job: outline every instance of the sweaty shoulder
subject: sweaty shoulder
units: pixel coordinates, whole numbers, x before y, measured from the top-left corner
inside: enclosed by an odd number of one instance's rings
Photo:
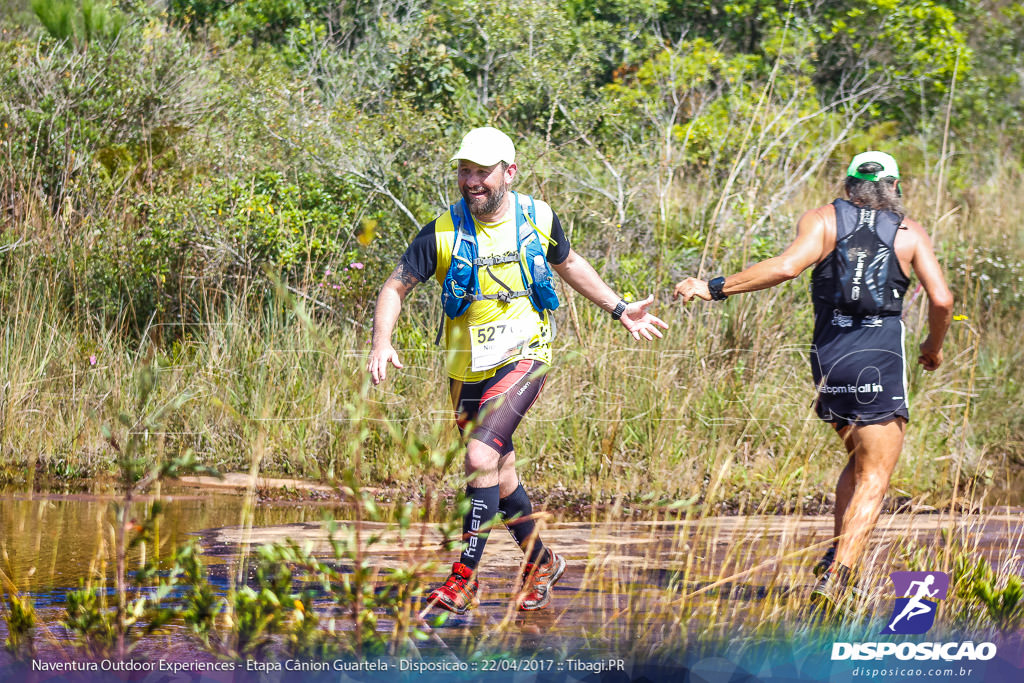
[[[897,233],[894,246],[898,256],[905,265],[911,261],[915,252],[919,246],[931,246],[931,238],[921,224],[915,220],[908,218],[904,218]]]
[[[905,217],[904,216],[900,228],[906,228],[906,232],[919,236],[927,236],[927,233],[922,225],[915,220]]]
[[[809,228],[814,226],[815,222],[819,224],[827,230],[831,227],[833,234],[835,229],[836,217],[835,207],[832,203],[812,209],[804,213],[798,224],[802,229],[805,226]]]
[[[797,239],[820,239],[823,247],[822,258],[834,248],[837,222],[835,207],[832,203],[805,211],[797,223]]]

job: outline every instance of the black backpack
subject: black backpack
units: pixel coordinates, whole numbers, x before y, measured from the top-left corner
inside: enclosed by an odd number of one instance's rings
[[[837,199],[834,203],[837,220],[836,247],[830,256],[831,306],[845,314],[853,316],[890,315],[900,313],[909,280],[902,272],[893,245],[903,217],[890,211],[879,211],[859,207],[845,200]]]

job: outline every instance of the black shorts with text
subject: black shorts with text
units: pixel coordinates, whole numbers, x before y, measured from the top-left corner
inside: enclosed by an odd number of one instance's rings
[[[845,315],[836,310],[820,310],[816,315],[814,335],[810,359],[818,394],[816,409],[819,417],[840,427],[851,424],[862,425],[882,423],[896,417],[909,419],[904,345],[904,325],[897,315],[857,317]]]

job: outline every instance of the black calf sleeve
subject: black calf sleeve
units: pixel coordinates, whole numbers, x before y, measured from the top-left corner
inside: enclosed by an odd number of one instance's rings
[[[506,526],[515,541],[525,551],[530,550],[528,562],[535,564],[544,559],[546,555],[544,546],[536,532],[536,525],[532,516],[532,505],[528,495],[521,483],[512,493],[499,501],[498,507],[504,518]]]
[[[463,538],[467,543],[467,547],[463,550],[460,561],[471,568],[475,568],[481,559],[484,547],[488,536],[490,525],[499,511],[499,487],[495,485],[490,487],[478,488],[467,486],[466,495],[470,502],[470,508],[464,517],[463,526]],[[484,531],[479,530],[484,527]]]

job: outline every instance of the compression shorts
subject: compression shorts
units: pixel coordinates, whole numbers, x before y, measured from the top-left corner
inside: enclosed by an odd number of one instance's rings
[[[460,382],[451,379],[452,392],[459,391],[453,403],[456,407],[456,420],[461,433],[471,427],[469,438],[478,440],[492,447],[503,456],[513,451],[512,434],[541,392],[549,365],[536,360],[520,360],[500,367],[492,377],[478,382]]]

